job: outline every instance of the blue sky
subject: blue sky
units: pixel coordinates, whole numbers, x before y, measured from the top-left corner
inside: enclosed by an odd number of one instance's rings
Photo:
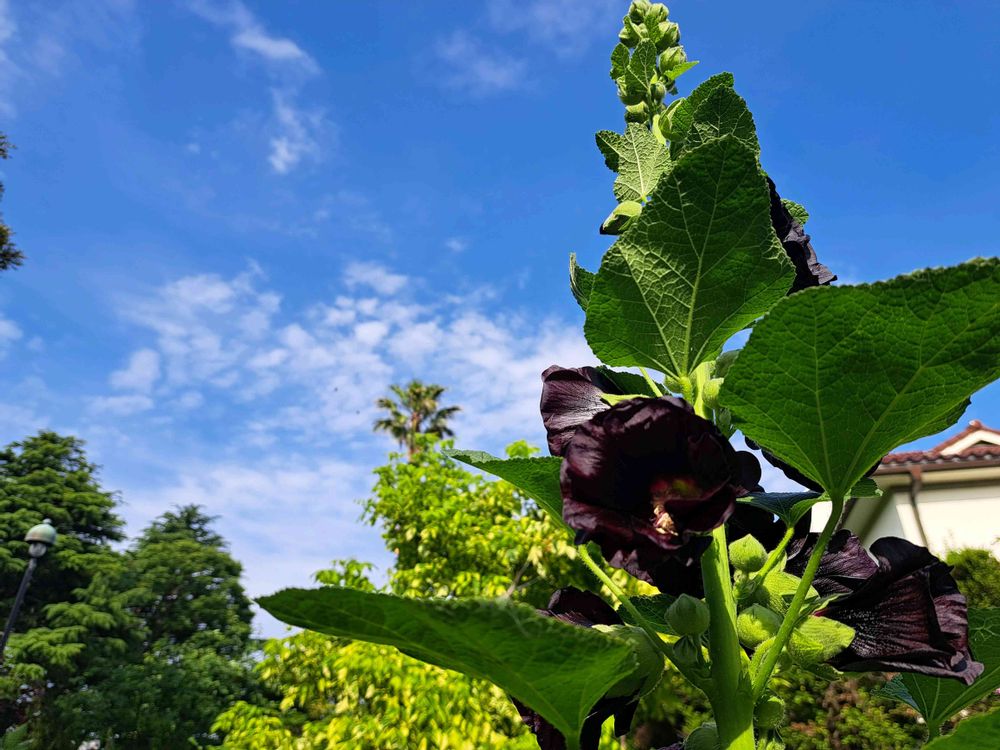
[[[0,438],[6,442],[46,427],[84,437],[108,487],[120,491],[131,533],[174,503],[199,502],[219,517],[254,595],[301,583],[331,558],[355,556],[385,564],[378,531],[358,523],[359,505],[391,443],[370,433],[374,401],[388,385],[414,376],[444,384],[465,412],[456,425],[461,446],[495,451],[514,438],[543,439],[537,414],[538,374],[548,365],[591,361],[564,271],[571,250],[593,269],[608,243],[595,230],[612,206],[611,177],[593,143],[595,130],[623,127],[606,60],[627,3],[598,0],[486,0],[482,3],[244,2],[221,0],[0,2],[0,123],[18,148],[1,170],[7,192],[0,207],[28,258],[24,268],[0,276]],[[999,6],[983,2],[690,2],[671,4],[689,56],[703,62],[682,80],[682,93],[712,73],[730,69],[756,117],[766,167],[784,196],[806,204],[819,257],[850,283],[997,253],[1000,102],[997,92]],[[992,387],[975,398],[967,417],[1000,424],[1000,389]]]

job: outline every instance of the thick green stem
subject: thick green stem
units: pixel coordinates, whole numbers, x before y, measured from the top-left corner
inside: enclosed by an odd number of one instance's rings
[[[830,518],[820,535],[806,566],[805,571],[773,642],[753,679],[753,694],[755,700],[763,694],[783,649],[788,642],[799,620],[803,603],[808,595],[813,580],[818,569],[824,552],[838,524],[843,511],[844,497],[831,497],[832,506]]]
[[[746,662],[736,630],[736,607],[732,587],[725,527],[721,526],[713,531],[711,545],[701,558],[701,563],[706,602],[710,611],[709,648],[711,659],[711,691],[710,698],[719,734],[722,750],[754,750],[753,711],[754,704]]]

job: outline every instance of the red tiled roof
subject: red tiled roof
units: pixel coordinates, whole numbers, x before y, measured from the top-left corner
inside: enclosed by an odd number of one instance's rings
[[[957,453],[949,453],[944,451],[976,432],[984,431],[1000,437],[1000,432],[983,426],[979,420],[972,420],[964,430],[927,451],[907,451],[888,454],[881,462],[880,470],[916,464],[920,465],[935,464],[972,464],[988,461],[1000,461],[1000,444],[978,443],[968,447]]]

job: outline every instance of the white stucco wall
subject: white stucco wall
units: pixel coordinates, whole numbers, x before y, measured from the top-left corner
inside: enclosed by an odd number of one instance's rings
[[[949,550],[964,547],[990,548],[1000,558],[1000,484],[965,487],[944,487],[926,486],[919,494],[919,510],[932,552],[940,556]],[[904,496],[906,514],[899,508],[904,528],[911,524],[913,533],[917,534],[909,506]]]

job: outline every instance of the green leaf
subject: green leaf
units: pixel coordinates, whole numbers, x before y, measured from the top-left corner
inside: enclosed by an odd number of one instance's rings
[[[883,492],[876,482],[869,477],[864,477],[853,486],[849,494],[850,498],[877,498],[882,496]]]
[[[615,366],[648,366],[676,378],[689,376],[700,363],[716,358],[726,340],[769,309],[789,291],[793,276],[792,267],[771,227],[768,190],[754,154],[734,137],[725,135],[685,154],[657,184],[647,205],[606,254],[589,295],[585,333],[592,350],[604,363]]]
[[[799,493],[759,493],[741,498],[737,501],[768,511],[779,517],[787,526],[793,526],[798,523],[813,506],[819,502],[828,499],[823,495],[813,492],[803,492]]]
[[[542,509],[561,525],[565,525],[562,518],[562,498],[559,477],[562,458],[552,456],[523,458],[502,459],[481,451],[471,451],[452,449],[447,449],[443,451],[448,457],[492,474],[512,484],[537,502]]]
[[[618,174],[613,190],[618,201],[643,201],[653,189],[661,174],[669,168],[670,162],[667,150],[656,138],[649,129],[639,123],[628,123],[624,135],[607,130],[596,133],[596,140],[598,147],[604,156],[606,165]]]
[[[601,234],[610,235],[616,235],[620,234],[630,221],[641,212],[642,208],[641,204],[635,201],[626,200],[616,206],[602,224],[599,230]]]
[[[611,65],[610,78],[617,79],[624,76],[629,62],[629,49],[623,44],[619,43],[613,49],[611,55]]]
[[[937,738],[925,746],[925,750],[995,750],[1000,744],[1000,710],[996,710],[987,714],[973,717],[962,721],[952,734]]]
[[[257,600],[266,611],[286,623],[334,636],[394,646],[409,655],[429,663],[491,681],[539,713],[565,736],[570,747],[578,749],[581,726],[592,706],[615,684],[638,669],[635,651],[625,640],[542,616],[530,607],[505,600],[457,599],[410,599],[344,588],[326,587],[312,590],[288,589]]]
[[[666,612],[676,599],[674,595],[664,594],[659,594],[648,596],[633,596],[628,598],[630,602],[653,628],[659,632],[669,635],[678,635],[669,625],[666,620]],[[640,625],[625,607],[619,607],[617,611],[624,622],[631,625]]]
[[[633,91],[646,91],[656,74],[656,68],[657,52],[654,44],[648,40],[643,40],[638,43],[626,68],[624,76],[626,88]]]
[[[682,151],[687,151],[713,139],[728,135],[732,135],[745,145],[755,154],[759,154],[760,149],[753,118],[744,99],[728,86],[718,86],[708,94],[695,110],[691,124],[686,133]]]
[[[589,299],[593,284],[596,274],[585,269],[576,262],[576,253],[571,253],[569,265],[570,283],[570,288],[573,295],[577,302],[585,313],[589,303]]]
[[[955,680],[911,674],[901,674],[888,683],[884,689],[890,695],[906,702],[921,713],[929,726],[939,727],[964,708],[988,696],[1000,687],[1000,609],[969,609],[970,648],[974,658],[984,664],[985,671],[972,685],[967,686]]]
[[[683,147],[685,137],[694,120],[694,113],[703,101],[715,90],[720,87],[733,88],[734,80],[732,73],[724,72],[711,77],[694,89],[689,96],[679,101],[671,116],[671,130],[674,137],[671,143],[671,155],[678,155]]]
[[[1000,258],[973,261],[951,268],[926,270],[880,283],[850,287],[816,287],[783,299],[756,327],[726,378],[720,396],[721,404],[730,410],[745,434],[823,486],[830,494],[843,496],[884,455],[900,445],[939,431],[973,393],[1000,376]]]
[[[679,64],[669,69],[662,72],[664,76],[672,80],[676,80],[680,76],[695,67],[700,62],[690,60]]]
[[[787,199],[782,199],[782,203],[792,216],[795,219],[804,226],[807,222],[809,218],[809,214],[805,207],[798,203]]]

